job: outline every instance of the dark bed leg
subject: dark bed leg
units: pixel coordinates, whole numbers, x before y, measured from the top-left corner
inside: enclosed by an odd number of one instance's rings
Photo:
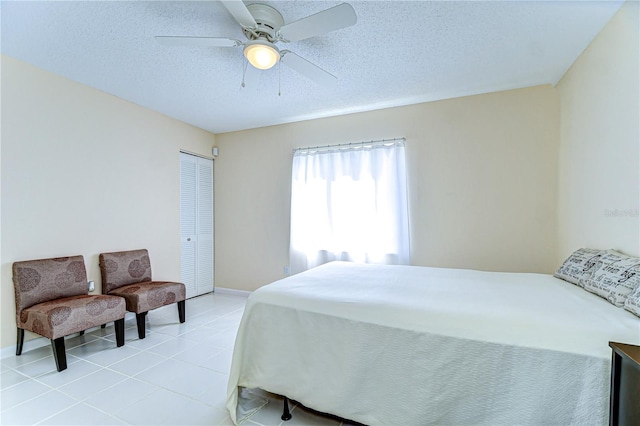
[[[288,398],[284,396],[284,400],[283,413],[281,417],[281,418],[283,421],[287,421],[291,419],[292,417],[289,410]]]

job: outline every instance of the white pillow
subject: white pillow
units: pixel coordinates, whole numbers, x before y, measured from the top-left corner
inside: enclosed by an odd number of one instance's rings
[[[598,295],[606,299],[616,306],[620,307],[624,306],[627,298],[640,284],[640,258],[628,256],[613,250],[608,250],[599,259],[590,278],[584,282],[585,289]]]
[[[640,285],[638,285],[634,291],[628,296],[625,302],[624,308],[627,310],[640,317]]]
[[[582,248],[577,250],[568,257],[553,276],[583,287],[584,287],[584,282],[589,278],[590,278],[595,266],[601,255],[605,253],[604,251],[587,248]]]

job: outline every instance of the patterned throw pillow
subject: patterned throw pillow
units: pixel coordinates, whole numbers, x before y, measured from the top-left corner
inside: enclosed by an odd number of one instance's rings
[[[601,255],[605,253],[604,251],[586,248],[582,248],[577,250],[569,256],[556,272],[553,276],[583,287],[584,287],[584,282],[589,278],[590,278],[595,266]]]
[[[601,256],[596,265],[593,273],[591,277],[585,281],[585,289],[598,295],[606,299],[616,306],[620,307],[624,306],[627,298],[640,284],[640,258],[633,257],[622,254],[613,250],[608,250]]]
[[[640,317],[640,285],[638,285],[634,291],[630,294],[626,300],[624,305],[625,309]]]

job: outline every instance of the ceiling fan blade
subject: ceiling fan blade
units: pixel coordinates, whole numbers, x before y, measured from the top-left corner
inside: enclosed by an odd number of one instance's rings
[[[339,5],[283,26],[279,29],[279,34],[283,40],[290,41],[296,41],[324,34],[354,25],[357,21],[357,17],[355,11],[351,5],[347,3],[343,3]]]
[[[336,77],[312,63],[296,54],[286,50],[281,51],[281,62],[282,62],[289,67],[321,85],[328,86],[334,85],[337,81]]]
[[[156,36],[155,38],[158,43],[167,46],[184,46],[207,47],[235,47],[243,44],[238,40],[214,37],[202,37],[180,36]]]
[[[247,28],[256,28],[257,24],[253,16],[249,11],[244,3],[240,0],[222,0],[221,2],[227,9],[235,19],[242,27]]]

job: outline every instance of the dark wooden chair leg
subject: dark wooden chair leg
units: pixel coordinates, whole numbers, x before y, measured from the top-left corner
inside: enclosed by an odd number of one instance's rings
[[[21,355],[22,349],[23,349],[24,337],[24,329],[18,328],[17,329],[17,338],[16,355]]]
[[[291,419],[292,417],[289,410],[288,398],[284,396],[284,400],[283,413],[281,417],[281,418],[283,421],[287,421]]]
[[[177,302],[179,317],[179,319],[180,323],[184,323],[186,319],[185,316],[185,302],[184,300],[182,301]]]
[[[147,311],[142,313],[136,313],[136,317],[138,333],[139,339],[144,339],[145,337],[145,327]]]
[[[58,372],[65,370],[67,368],[66,355],[65,351],[64,336],[56,339],[51,340],[52,347],[55,361]]]
[[[117,343],[117,347],[120,347],[124,345],[125,341],[125,337],[124,318],[117,320],[114,322],[116,338]]]

